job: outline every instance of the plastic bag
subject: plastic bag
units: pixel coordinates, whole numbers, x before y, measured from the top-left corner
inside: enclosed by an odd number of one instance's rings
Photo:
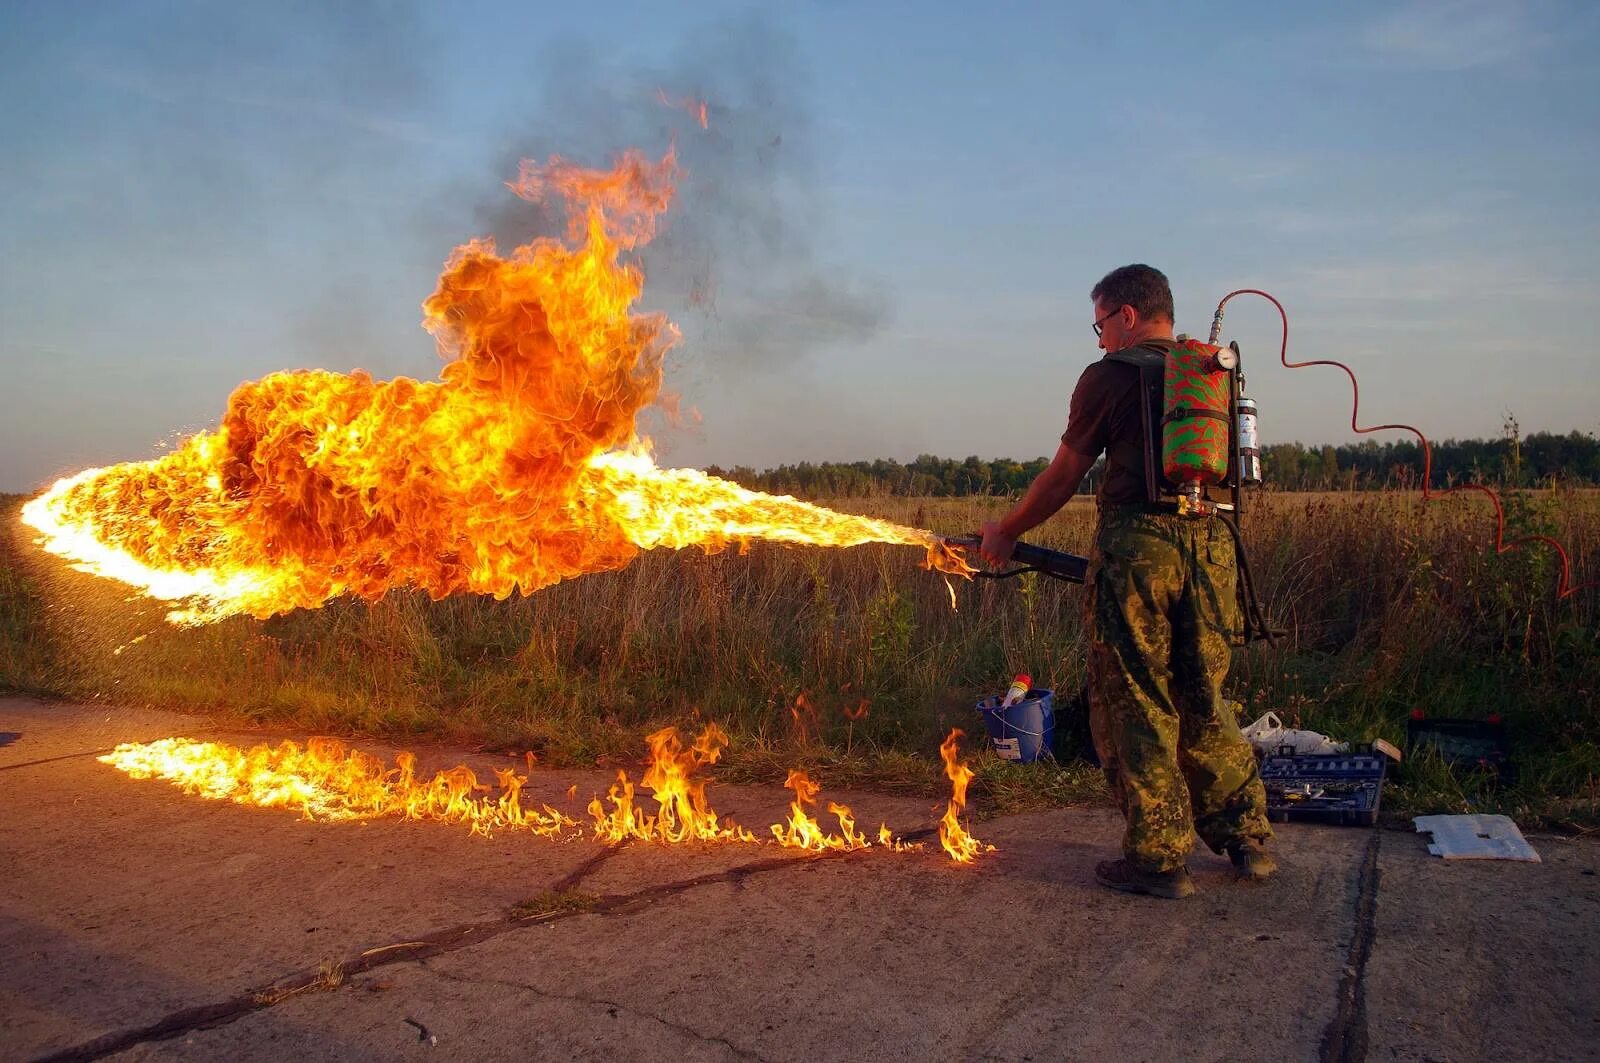
[[[1275,754],[1287,747],[1296,755],[1313,754],[1327,754],[1348,752],[1349,744],[1345,742],[1336,742],[1327,736],[1315,731],[1285,728],[1280,718],[1273,712],[1268,712],[1252,723],[1240,730],[1257,751],[1263,754]]]

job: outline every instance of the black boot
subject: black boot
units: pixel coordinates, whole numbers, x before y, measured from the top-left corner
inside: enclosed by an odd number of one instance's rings
[[[1195,893],[1195,888],[1186,867],[1164,872],[1150,872],[1141,870],[1125,859],[1099,863],[1095,869],[1095,880],[1102,885],[1115,890],[1169,899],[1181,899]]]
[[[1256,882],[1263,881],[1277,871],[1278,866],[1275,860],[1265,849],[1262,842],[1251,837],[1231,843],[1225,849],[1233,866],[1236,877],[1240,880]]]

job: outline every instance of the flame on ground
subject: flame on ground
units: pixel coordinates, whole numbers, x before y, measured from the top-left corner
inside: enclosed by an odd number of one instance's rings
[[[639,840],[672,843],[691,841],[756,841],[756,836],[730,821],[720,823],[718,814],[710,809],[705,795],[706,781],[695,777],[701,768],[715,763],[729,739],[716,724],[709,724],[690,747],[684,748],[676,728],[666,727],[646,737],[652,754],[641,784],[652,790],[657,812],[652,816],[636,803],[634,786],[624,771],[618,771],[618,782],[608,790],[609,812],[597,796],[587,808],[594,821],[594,836],[605,841]]]
[[[157,778],[173,782],[188,794],[249,805],[290,808],[314,820],[368,819],[388,816],[466,824],[475,835],[511,829],[549,838],[579,836],[584,830],[577,821],[546,804],[526,808],[522,794],[530,778],[508,768],[493,771],[500,792],[496,795],[464,764],[423,779],[417,774],[415,755],[401,751],[392,767],[333,738],[312,738],[303,746],[291,741],[245,749],[225,744],[170,738],[148,743],[125,743],[98,759],[138,779]],[[591,837],[602,842],[640,841],[667,844],[698,842],[773,844],[815,852],[881,849],[893,852],[921,851],[921,843],[904,841],[883,824],[873,840],[857,829],[850,807],[830,801],[827,808],[839,823],[839,833],[828,833],[806,810],[815,804],[821,787],[802,771],[791,771],[785,785],[794,792],[786,822],[770,826],[771,843],[718,814],[710,806],[701,770],[715,763],[728,743],[728,735],[712,723],[687,747],[676,728],[666,727],[648,737],[651,753],[641,785],[652,793],[653,813],[641,804],[634,784],[623,771],[605,797],[590,801]],[[961,857],[946,842],[944,847],[959,861],[992,847],[978,847]]]
[[[786,847],[820,851],[837,850],[848,851],[869,847],[872,843],[855,828],[853,816],[849,807],[830,802],[827,809],[839,822],[840,834],[828,834],[805,810],[814,805],[821,787],[802,770],[789,770],[784,786],[794,792],[786,824],[773,824],[771,831],[778,844]]]
[[[511,189],[525,199],[564,202],[570,219],[566,240],[542,238],[502,256],[489,240],[473,240],[454,251],[422,311],[445,364],[435,383],[313,370],[276,373],[236,388],[217,429],[193,436],[162,458],[82,471],[25,505],[22,519],[43,534],[42,545],[86,571],[123,581],[176,606],[168,616],[174,623],[202,623],[241,613],[263,618],[349,594],[373,601],[393,587],[417,587],[438,598],[455,593],[526,594],[577,575],[622,568],[643,548],[700,546],[710,551],[760,538],[795,544],[847,546],[873,542],[922,546],[927,566],[962,575],[972,572],[960,555],[926,532],[752,491],[693,470],[656,468],[635,417],[660,397],[663,357],[678,335],[663,315],[632,312],[645,278],[623,254],[648,241],[673,198],[676,161],[671,152],[657,162],[630,152],[610,171],[586,170],[555,157],[542,166],[525,162]]]
[[[962,863],[972,862],[980,853],[994,851],[994,846],[979,842],[962,827],[958,817],[966,802],[967,787],[974,774],[965,763],[958,760],[958,739],[965,734],[959,729],[953,729],[941,745],[940,754],[944,762],[946,774],[952,784],[952,795],[939,827],[940,842],[945,851],[956,861]]]
[[[313,738],[303,747],[292,741],[245,750],[225,744],[171,738],[143,744],[127,743],[99,758],[137,779],[156,778],[172,781],[189,794],[264,807],[284,807],[299,811],[308,819],[339,820],[392,816],[467,824],[474,833],[488,835],[500,829],[520,830],[553,838],[577,823],[548,805],[533,810],[522,805],[521,790],[528,778],[508,769],[494,771],[501,790],[498,797],[486,797],[488,790],[465,765],[437,773],[425,782],[416,776],[414,754],[398,753],[395,768],[387,768],[377,759],[329,738]]]

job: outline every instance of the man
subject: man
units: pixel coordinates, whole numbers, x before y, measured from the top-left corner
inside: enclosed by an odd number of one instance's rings
[[[1214,852],[1228,854],[1240,878],[1262,880],[1277,868],[1262,846],[1271,837],[1262,785],[1253,754],[1222,694],[1234,633],[1240,629],[1233,539],[1216,518],[1187,516],[1148,501],[1144,458],[1145,434],[1139,368],[1123,361],[1142,349],[1164,355],[1174,342],[1172,294],[1164,274],[1140,263],[1112,270],[1092,289],[1093,328],[1106,355],[1083,372],[1071,399],[1067,427],[1055,456],[1010,514],[984,526],[981,553],[992,565],[1004,564],[1019,537],[1055,513],[1070,499],[1101,452],[1107,453],[1088,583],[1090,725],[1094,744],[1126,823],[1122,858],[1097,865],[1096,881],[1115,890],[1178,899],[1195,891],[1185,864],[1196,832]]]

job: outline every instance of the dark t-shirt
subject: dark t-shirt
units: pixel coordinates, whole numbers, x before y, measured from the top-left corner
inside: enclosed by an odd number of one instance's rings
[[[1084,369],[1071,398],[1067,427],[1061,442],[1076,453],[1093,458],[1107,451],[1105,475],[1097,496],[1099,506],[1147,502],[1144,463],[1144,424],[1139,408],[1140,392],[1138,367],[1104,358]]]

